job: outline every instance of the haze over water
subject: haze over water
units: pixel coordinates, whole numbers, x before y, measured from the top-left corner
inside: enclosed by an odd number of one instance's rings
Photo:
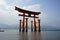
[[[29,32],[31,31],[27,32],[20,32],[17,30],[5,30],[5,32],[0,32],[0,40],[60,40],[60,31],[47,31],[35,32]]]

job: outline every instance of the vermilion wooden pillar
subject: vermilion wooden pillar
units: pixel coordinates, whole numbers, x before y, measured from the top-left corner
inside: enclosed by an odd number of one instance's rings
[[[26,18],[26,33],[28,30],[28,18]]]
[[[31,21],[31,31],[33,31],[33,21]]]
[[[23,23],[22,28],[22,32],[24,32],[25,28],[24,30],[25,22],[25,16],[23,16]],[[25,15],[25,13],[22,14]]]
[[[20,23],[19,30],[21,33],[21,21],[23,20],[19,20],[19,25]]]
[[[40,19],[38,19],[38,30],[40,33]]]
[[[36,31],[36,22],[35,18],[36,16],[34,14],[34,31]]]

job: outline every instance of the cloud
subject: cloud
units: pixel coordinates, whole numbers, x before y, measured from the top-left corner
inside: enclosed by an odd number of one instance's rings
[[[32,11],[36,11],[36,12],[40,11],[40,4],[34,4],[32,5],[25,6],[22,8],[28,10]]]
[[[5,0],[0,0],[0,6],[8,7],[7,6],[7,2],[6,4]]]
[[[0,12],[0,24],[9,24],[7,25],[17,24],[18,17],[17,12],[15,12],[14,8],[15,10],[15,7],[10,5],[11,4],[6,4],[8,3],[4,0],[0,0],[0,7],[1,5],[0,9],[1,7]],[[4,8],[1,8],[2,7]]]
[[[17,24],[18,18],[17,12],[14,11],[13,13],[13,11],[11,12],[3,10],[0,10],[0,24],[9,24],[7,25]]]
[[[4,0],[0,0],[0,5],[2,5],[6,4]]]
[[[8,0],[9,2],[9,4],[20,7],[21,6],[23,6],[27,3],[31,2],[33,0]]]
[[[6,10],[12,10],[13,8],[14,7],[9,4],[4,0],[0,0],[0,6],[4,8]],[[0,8],[0,10],[1,10],[1,9]]]

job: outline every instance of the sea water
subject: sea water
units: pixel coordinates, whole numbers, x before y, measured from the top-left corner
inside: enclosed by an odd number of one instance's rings
[[[25,32],[20,32],[17,30],[5,30],[5,32],[0,32],[0,40],[60,40],[60,31],[47,31],[35,32],[29,32],[31,31]]]

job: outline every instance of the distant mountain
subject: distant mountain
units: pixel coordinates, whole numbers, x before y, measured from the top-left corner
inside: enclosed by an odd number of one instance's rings
[[[41,26],[41,30],[60,30],[60,29],[57,28],[53,26],[49,26],[43,25]]]
[[[0,24],[0,28],[3,29],[19,29],[19,26],[17,25],[12,25]],[[56,27],[50,26],[42,25],[41,28],[41,30],[60,30],[60,29],[54,28]],[[27,28],[30,30],[30,27]]]
[[[18,29],[18,25],[12,25],[0,24],[0,28],[3,29]]]

